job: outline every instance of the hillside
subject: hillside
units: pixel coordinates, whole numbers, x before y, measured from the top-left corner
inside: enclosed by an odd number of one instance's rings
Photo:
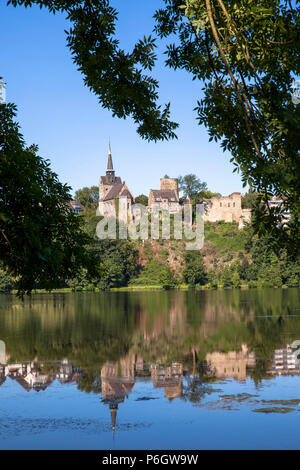
[[[225,266],[229,266],[234,262],[244,258],[249,258],[249,254],[246,249],[250,234],[248,229],[238,230],[237,223],[229,223],[219,222],[215,223],[205,222],[205,239],[204,246],[200,253],[203,260],[206,272]],[[139,276],[131,280],[130,284],[142,285],[145,284],[160,284],[159,277],[163,266],[169,266],[179,282],[183,282],[182,275],[184,269],[186,265],[185,254],[185,242],[181,240],[150,240],[136,242],[138,253],[138,262],[141,267]]]
[[[277,249],[272,239],[266,236],[260,239],[254,234],[250,225],[239,231],[237,224],[221,222],[211,223],[205,222],[205,241],[202,250],[186,251],[185,241],[172,239],[168,240],[99,240],[94,236],[97,218],[86,213],[83,219],[86,232],[92,237],[89,249],[93,256],[93,263],[90,270],[82,268],[75,279],[66,281],[61,278],[61,288],[78,291],[106,290],[113,288],[137,288],[141,289],[153,287],[167,289],[183,287],[210,288],[237,288],[245,286],[252,287],[300,287],[300,260],[290,258],[285,250]],[[14,281],[6,276],[0,269],[0,291],[6,292],[14,288]],[[36,289],[43,289],[44,285],[36,283]]]

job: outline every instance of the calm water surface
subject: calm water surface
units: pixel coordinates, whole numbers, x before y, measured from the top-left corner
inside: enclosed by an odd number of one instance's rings
[[[0,296],[0,426],[0,449],[300,449],[300,370],[290,345],[300,338],[300,289],[258,289],[196,292],[90,293],[35,295],[23,302],[12,296]]]

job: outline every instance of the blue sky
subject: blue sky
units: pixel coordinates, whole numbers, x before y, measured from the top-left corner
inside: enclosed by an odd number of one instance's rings
[[[159,60],[154,72],[160,83],[160,100],[162,104],[171,101],[171,118],[180,123],[177,140],[167,142],[149,143],[140,138],[131,119],[122,120],[112,117],[111,112],[101,108],[96,97],[84,86],[82,77],[74,65],[66,43],[64,30],[69,28],[63,15],[51,15],[47,10],[6,7],[6,0],[0,0],[0,24],[1,58],[0,74],[7,83],[7,101],[15,103],[18,107],[18,119],[28,145],[35,143],[39,146],[41,156],[50,160],[52,169],[59,175],[61,181],[69,184],[75,190],[81,187],[98,184],[100,175],[105,174],[109,136],[111,141],[113,160],[117,175],[121,176],[136,197],[140,193],[148,194],[150,188],[159,188],[159,178],[167,174],[172,177],[194,172],[202,181],[207,181],[209,189],[220,192],[225,195],[235,191],[246,192],[242,187],[240,176],[232,173],[233,167],[229,162],[230,155],[222,151],[217,143],[208,142],[208,134],[204,127],[197,124],[194,108],[201,95],[202,84],[184,72],[166,69],[163,64],[162,47],[158,50]],[[156,8],[162,5],[162,0],[127,0],[112,0],[112,4],[119,12],[117,36],[123,49],[130,49],[139,38],[151,34],[153,22],[152,15]]]

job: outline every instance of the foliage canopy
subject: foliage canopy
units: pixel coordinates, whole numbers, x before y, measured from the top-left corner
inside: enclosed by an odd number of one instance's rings
[[[261,194],[262,205],[259,201],[253,213],[257,233],[271,232],[281,245],[294,250],[299,249],[300,199],[300,134],[299,130],[300,107],[291,102],[292,85],[294,78],[300,75],[300,13],[299,0],[242,0],[235,2],[228,0],[164,0],[166,6],[156,11],[154,32],[160,39],[171,38],[166,48],[166,67],[188,71],[194,80],[200,80],[203,85],[203,98],[199,99],[195,109],[199,124],[206,125],[211,140],[218,141],[223,149],[231,152],[234,171],[241,171],[243,183]],[[162,109],[158,102],[158,82],[150,74],[156,59],[155,51],[157,38],[145,37],[138,41],[130,54],[121,49],[115,35],[117,12],[110,5],[109,0],[8,0],[8,4],[47,7],[53,14],[57,11],[65,12],[72,25],[67,34],[67,41],[78,69],[83,73],[85,84],[97,95],[102,106],[111,110],[114,116],[124,118],[130,115],[136,124],[139,135],[148,140],[170,139],[176,137],[175,132],[178,124],[170,120],[170,103]],[[285,203],[282,208],[271,208],[266,204],[271,194],[284,197]],[[294,215],[288,225],[279,224],[286,209]]]
[[[0,104],[0,259],[6,272],[15,279],[15,285],[20,293],[30,292],[36,284],[40,284],[46,289],[51,289],[59,286],[60,281],[74,276],[81,266],[90,265],[89,256],[85,248],[90,238],[81,230],[81,219],[75,216],[68,207],[67,203],[71,198],[69,187],[59,182],[57,175],[50,170],[49,162],[37,155],[37,146],[26,147],[18,125],[14,120],[16,113],[15,105]]]

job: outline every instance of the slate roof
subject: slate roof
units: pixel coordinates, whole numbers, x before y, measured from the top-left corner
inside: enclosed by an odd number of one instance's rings
[[[123,196],[132,197],[132,196],[129,190],[125,189],[122,193],[121,196]]]
[[[108,158],[107,171],[115,171],[113,170],[113,166],[111,152],[110,150]]]
[[[167,199],[168,201],[175,202],[179,202],[179,200],[177,194],[175,190],[151,190],[153,194],[155,200],[156,202],[158,198],[161,202],[162,199]]]
[[[78,210],[82,211],[86,208],[78,201],[76,200],[72,200],[67,203],[69,207],[73,210]]]
[[[123,186],[122,182],[121,184],[114,184],[105,196],[103,200],[106,201],[114,199],[118,197],[123,187]]]
[[[133,199],[133,198],[130,192],[123,183],[119,184],[114,184],[105,196],[103,200],[104,201],[108,201],[122,196],[126,196]],[[124,187],[124,191],[123,189]]]

